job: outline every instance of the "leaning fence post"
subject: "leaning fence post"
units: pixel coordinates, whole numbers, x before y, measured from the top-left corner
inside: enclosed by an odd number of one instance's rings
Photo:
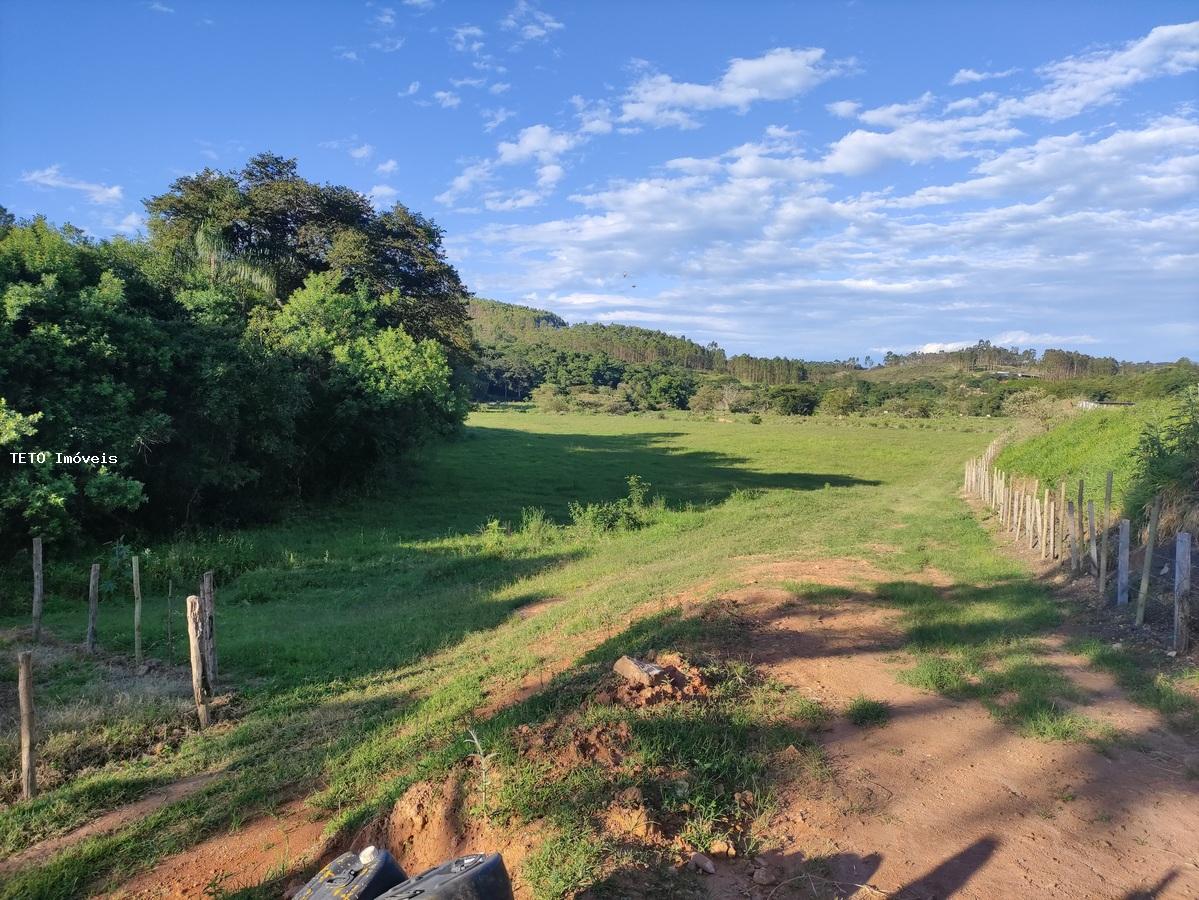
[[[94,653],[96,647],[100,565],[94,562],[91,567],[89,581],[89,609],[86,639],[86,653]]]
[[[1186,532],[1179,532],[1176,537],[1174,593],[1175,608],[1174,637],[1174,650],[1180,654],[1186,653],[1189,648],[1189,597],[1191,585],[1191,535]]]
[[[1130,520],[1125,518],[1120,521],[1119,528],[1117,574],[1117,605],[1127,605],[1129,600],[1130,540]]]
[[[143,660],[141,619],[142,615],[142,597],[140,577],[140,563],[138,555],[133,555],[132,560],[132,570],[134,601],[134,639],[135,663],[140,671]]]
[[[202,576],[200,599],[203,616],[202,648],[205,664],[205,675],[208,689],[211,694],[216,695],[217,657],[215,639],[215,604],[214,575],[213,571],[207,571]]]
[[[34,537],[32,545],[33,589],[32,606],[32,619],[33,639],[34,643],[40,642],[41,627],[44,599],[43,551],[42,537]]]
[[[200,728],[206,728],[209,723],[208,708],[205,695],[204,662],[202,647],[203,611],[200,597],[190,594],[186,600],[186,613],[188,632],[192,683],[194,699],[196,703]]]
[[[1113,477],[1113,471],[1108,471],[1106,475],[1101,537],[1099,569],[1099,590],[1101,595],[1105,594],[1108,568],[1108,534],[1110,527],[1110,510],[1112,497]]]
[[[1148,597],[1153,561],[1153,554],[1156,541],[1157,530],[1161,504],[1161,499],[1160,495],[1155,498],[1151,508],[1140,588],[1138,594],[1135,621],[1135,625],[1142,625],[1144,621],[1145,609]]]
[[[32,668],[32,651],[23,651],[18,654],[18,684],[20,719],[20,745],[22,797],[27,800],[32,799],[36,793],[36,771],[33,745],[35,738],[35,715],[33,703]]]

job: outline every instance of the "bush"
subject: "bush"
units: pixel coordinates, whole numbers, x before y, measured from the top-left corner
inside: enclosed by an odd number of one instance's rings
[[[863,406],[861,394],[854,388],[835,388],[826,392],[821,399],[820,406],[821,410],[833,415],[848,415],[859,410]]]
[[[767,401],[771,409],[775,412],[782,415],[813,415],[819,403],[819,396],[815,388],[807,385],[785,385],[770,388],[767,397]]]

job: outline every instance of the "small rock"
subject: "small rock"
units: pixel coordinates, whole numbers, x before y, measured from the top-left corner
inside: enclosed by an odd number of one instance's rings
[[[730,842],[723,840],[715,840],[709,847],[709,851],[713,856],[732,858],[736,858],[736,849]]]
[[[648,686],[653,686],[664,680],[665,674],[661,667],[647,661],[635,659],[626,655],[617,660],[613,667],[614,671],[623,678],[633,683]]]
[[[1173,658],[1177,656],[1177,650],[1167,650],[1166,653],[1167,657]]]
[[[144,664],[137,669],[137,676],[145,676],[151,671],[151,667],[147,664]]]
[[[754,870],[752,878],[755,883],[761,885],[770,885],[776,882],[777,878],[771,867],[765,866]]]
[[[693,852],[689,860],[689,865],[696,870],[709,875],[714,875],[716,871],[715,865],[710,858],[703,854],[698,852]]]

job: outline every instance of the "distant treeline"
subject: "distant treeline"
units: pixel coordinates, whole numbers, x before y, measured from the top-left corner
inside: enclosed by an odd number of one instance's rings
[[[1037,397],[1086,397],[1097,400],[1168,396],[1199,379],[1199,369],[1185,360],[1170,366],[1116,363],[1114,359],[1052,349],[1038,359],[1035,351],[1000,347],[983,340],[971,348],[933,353],[887,354],[879,368],[855,359],[818,362],[781,357],[728,356],[716,343],[701,345],[688,339],[633,326],[586,323],[570,325],[552,312],[480,299],[470,301],[471,324],[477,341],[474,392],[477,400],[532,400],[549,409],[576,409],[617,413],[674,408],[701,411],[811,413],[818,409],[839,415],[881,412],[918,417],[940,414],[1003,415],[1015,409],[1026,410]],[[1013,407],[1007,398],[1023,394]]]
[[[1038,360],[1035,350],[1001,347],[981,339],[976,345],[960,349],[927,352],[917,351],[906,354],[887,352],[883,360],[884,366],[897,368],[916,367],[949,366],[961,371],[996,371],[1005,369],[1020,370],[1028,374],[1051,379],[1069,379],[1106,376],[1150,370],[1161,364],[1122,362],[1111,356],[1094,356],[1080,352],[1060,349],[1046,349]]]
[[[467,411],[471,360],[465,289],[442,253],[442,234],[430,221],[398,204],[380,213],[351,188],[311,183],[298,176],[295,161],[263,153],[237,172],[206,171],[179,179],[147,203],[150,238],[94,241],[77,229],[0,216],[0,528],[4,543],[23,543],[30,533],[61,539],[82,531],[111,537],[205,521],[265,517],[282,502],[359,480],[377,463],[399,461],[413,444],[458,427]],[[98,458],[62,464],[57,453]]]
[[[797,385],[820,375],[860,368],[857,360],[810,363],[797,359],[756,357],[745,354],[729,356],[714,342],[703,345],[689,339],[646,328],[616,324],[583,323],[571,325],[552,312],[477,298],[470,300],[471,325],[480,347],[477,393],[480,399],[522,399],[537,385],[547,381],[568,386],[590,382],[596,386],[616,386],[628,372],[679,370],[698,374],[729,375],[746,382],[768,385]],[[583,370],[595,370],[595,379]]]

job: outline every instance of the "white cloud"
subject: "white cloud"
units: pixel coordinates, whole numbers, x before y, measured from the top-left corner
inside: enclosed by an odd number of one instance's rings
[[[60,165],[54,164],[45,168],[21,174],[21,181],[30,184],[45,188],[64,189],[82,192],[91,204],[110,204],[119,202],[123,197],[123,188],[118,185],[106,185],[101,183],[89,182],[67,176],[62,173]]]
[[[484,45],[480,39],[486,34],[479,26],[468,24],[451,28],[450,39],[451,46],[456,50],[462,52],[480,52]]]
[[[148,4],[148,8],[152,11],[165,14],[171,14],[175,13],[175,9],[160,2],[152,2]]]
[[[491,94],[498,95],[505,93],[510,89],[511,85],[505,82],[495,82],[488,89]]]
[[[103,227],[110,231],[130,236],[137,234],[143,231],[147,218],[141,213],[133,211],[118,219],[105,214]]]
[[[332,48],[336,58],[352,62],[361,62],[361,58],[355,50],[340,46]]]
[[[871,125],[890,127],[897,127],[913,120],[933,102],[935,96],[928,92],[915,100],[904,103],[897,103],[864,111],[857,116],[859,120]]]
[[[395,159],[389,158],[376,166],[376,171],[378,174],[389,175],[395,172],[398,168],[398,164]]]
[[[568,133],[556,131],[543,123],[523,129],[515,142],[501,142],[497,148],[497,161],[503,164],[513,164],[535,159],[544,164],[553,162],[563,153],[575,146],[580,139],[576,136]]]
[[[460,78],[458,79],[450,79],[451,85],[456,88],[469,87],[475,88],[485,86],[486,80],[482,78]]]
[[[855,116],[861,105],[860,103],[852,101],[844,100],[826,104],[826,109],[833,115],[842,118],[851,118]]]
[[[405,38],[386,35],[377,39],[370,44],[371,48],[384,53],[389,53],[396,52],[404,46]]]
[[[447,190],[435,197],[436,201],[445,205],[452,205],[477,187],[489,181],[492,176],[492,164],[487,161],[473,163],[465,167],[460,174],[452,180]]]
[[[516,114],[503,106],[495,109],[485,109],[481,111],[484,118],[484,130],[489,133]]]
[[[522,41],[545,40],[554,32],[562,30],[565,26],[551,15],[541,10],[526,0],[519,0],[516,4],[500,23],[502,29],[517,32]]]
[[[1093,344],[1098,343],[1098,339],[1090,335],[1085,334],[1077,335],[1061,335],[1043,332],[1039,333],[1032,333],[1022,330],[1010,330],[997,335],[992,339],[993,343],[1003,345],[1022,345],[1026,347],[1033,345],[1040,347],[1048,345]]]
[[[940,342],[928,342],[916,348],[916,352],[925,353],[936,353],[949,352],[963,349],[972,346],[977,342],[964,340],[962,341]]]
[[[954,86],[988,80],[1008,77],[1020,71],[1014,68],[996,72],[982,72],[968,68],[964,68],[957,71],[949,83]]]
[[[395,9],[388,7],[381,7],[374,18],[374,24],[383,28],[392,28],[396,23],[396,18]]]
[[[402,97],[415,95],[420,89],[421,85],[421,81],[411,81],[405,90],[400,91],[398,95]]]
[[[389,207],[394,204],[395,200],[398,195],[398,191],[394,188],[385,184],[380,184],[372,187],[368,193],[368,198],[376,209],[381,209]]]
[[[459,106],[461,101],[461,97],[452,91],[435,91],[432,97],[444,108],[455,108]]]
[[[754,102],[791,99],[850,67],[851,61],[824,62],[824,49],[776,48],[756,58],[734,58],[719,81],[711,84],[679,82],[664,74],[646,75],[636,82],[623,97],[620,121],[647,124],[654,127],[698,128],[698,122],[691,114],[696,111],[725,108],[745,112]]]
[[[1122,90],[1142,81],[1163,75],[1179,75],[1199,69],[1199,21],[1185,24],[1155,27],[1146,37],[1128,43],[1119,49],[1098,51],[1052,63],[1038,70],[1038,74],[1047,79],[1048,85],[1024,98],[1012,101],[1002,110],[1005,114],[1036,116],[1055,120],[1077,115],[1087,108],[1114,102]]]
[[[401,0],[402,4],[420,10],[425,10],[431,8],[435,5],[434,0]]]
[[[367,142],[358,146],[352,147],[348,150],[349,155],[356,160],[364,160],[369,158],[373,155],[375,148]]]

